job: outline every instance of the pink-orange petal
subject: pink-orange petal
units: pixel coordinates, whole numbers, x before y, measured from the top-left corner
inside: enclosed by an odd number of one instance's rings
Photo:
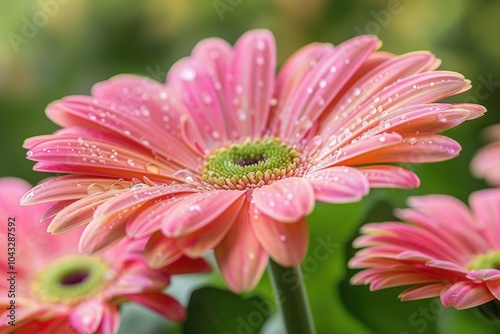
[[[149,265],[153,268],[160,268],[173,262],[180,258],[182,256],[182,252],[177,247],[174,239],[165,237],[159,230],[153,234],[148,241],[145,250],[145,257]]]
[[[266,267],[268,259],[267,253],[260,244],[253,232],[251,224],[251,212],[249,212],[249,203],[246,202],[232,228],[221,242],[215,249],[215,255],[222,275],[227,284],[232,291],[237,293],[239,292],[252,290],[259,281]]]
[[[72,311],[69,316],[69,320],[72,325],[78,332],[83,333],[95,333],[101,322],[104,312],[104,304],[93,299],[91,300],[77,305]]]
[[[118,308],[114,305],[106,304],[108,305],[104,305],[104,313],[100,324],[97,330],[97,334],[104,334],[115,333],[118,329],[120,322],[120,314]]]
[[[260,243],[275,261],[281,265],[287,267],[300,265],[307,251],[308,245],[308,229],[306,221],[304,217],[294,224],[289,224],[277,221],[262,214],[252,214],[252,226],[255,234]]]
[[[176,237],[191,233],[210,223],[228,209],[232,204],[245,197],[245,192],[237,192],[221,190],[212,190],[214,191],[203,192],[187,196],[178,202],[173,204],[164,214],[162,221],[162,231],[165,236],[170,237]]]
[[[471,308],[487,303],[495,298],[488,289],[485,284],[479,284],[472,282],[461,281],[450,285],[442,290],[440,297],[444,306],[448,307],[452,306],[459,310]]]
[[[184,309],[177,300],[168,295],[164,294],[160,292],[143,292],[143,293],[124,295],[124,297],[150,309],[171,320],[176,322],[180,322],[184,320],[186,316],[185,310]]]
[[[233,57],[229,67],[230,72],[226,81],[226,85],[228,92],[227,99],[232,111],[225,116],[233,119],[233,123],[237,124],[236,131],[244,138],[248,137],[253,139],[258,138],[263,134],[267,123],[270,107],[270,101],[274,88],[274,78],[276,63],[276,48],[274,38],[270,31],[261,29],[250,31],[242,35],[235,44]]]
[[[420,186],[420,181],[417,175],[413,172],[407,169],[398,166],[382,165],[370,166],[357,168],[367,179],[371,188],[385,187],[396,188],[411,189]]]
[[[445,285],[442,283],[435,283],[431,284],[427,284],[410,288],[403,291],[399,296],[402,302],[403,301],[416,300],[434,297],[439,296],[441,291]]]
[[[211,222],[210,223],[191,233],[184,235],[175,238],[176,246],[185,254],[193,258],[201,256],[207,251],[214,248],[225,236],[238,216],[238,214],[241,210],[243,203],[245,200],[245,195],[236,200],[233,204]]]
[[[311,184],[314,190],[314,195],[316,200],[329,203],[341,203],[357,201],[366,195],[369,191],[369,183],[367,177],[361,172],[354,168],[348,167],[332,167],[324,169],[318,170],[307,174],[304,179]]]
[[[281,180],[254,190],[253,195],[255,202],[255,207],[266,215],[277,221],[284,222],[295,222],[307,215],[314,209],[314,192],[313,188],[309,182],[301,178],[294,177]]]

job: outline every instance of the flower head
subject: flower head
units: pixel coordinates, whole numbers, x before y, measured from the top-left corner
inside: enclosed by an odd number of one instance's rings
[[[464,309],[478,306],[492,302],[500,305],[500,189],[488,189],[473,193],[470,197],[470,211],[463,203],[452,197],[443,195],[432,195],[409,198],[410,209],[397,210],[396,215],[409,223],[394,222],[372,223],[361,227],[362,235],[353,242],[356,247],[365,247],[356,254],[349,264],[351,268],[365,268],[351,279],[352,284],[370,284],[370,290],[376,290],[396,286],[413,285],[399,295],[403,301],[434,297],[439,296],[444,306]]]
[[[472,172],[478,177],[486,179],[491,185],[500,186],[500,125],[493,125],[486,129],[485,133],[488,138],[492,140],[492,142],[480,150],[473,159],[471,165]]]
[[[389,164],[401,162],[433,162],[453,158],[460,150],[459,144],[449,138],[435,134],[483,114],[485,108],[471,104],[433,103],[438,100],[466,91],[471,84],[458,73],[435,70],[440,62],[428,52],[416,52],[399,56],[377,51],[381,43],[373,36],[359,36],[337,46],[315,43],[305,46],[288,59],[275,78],[276,52],[273,36],[266,29],[245,33],[233,47],[220,39],[207,39],[198,44],[190,56],[177,62],[168,73],[166,84],[160,84],[145,78],[125,75],[95,85],[90,96],[67,97],[48,106],[47,115],[64,128],[51,135],[27,139],[28,159],[36,161],[35,170],[71,174],[46,181],[24,196],[24,204],[59,200],[58,208],[66,207],[56,215],[48,230],[54,234],[88,223],[80,243],[83,252],[94,252],[124,237],[150,237],[145,256],[153,267],[161,266],[184,254],[196,257],[213,248],[223,276],[233,291],[251,289],[261,277],[269,256],[283,266],[298,265],[304,257],[308,243],[307,215],[313,210],[315,201],[334,203],[357,201],[367,194],[370,187],[417,187],[420,181],[412,171]]]
[[[82,230],[73,230],[62,236],[48,235],[39,223],[43,213],[49,207],[45,204],[24,208],[19,205],[20,198],[31,186],[25,182],[14,178],[2,178],[0,182],[0,194],[1,238],[12,243],[10,253],[3,251],[0,256],[0,270],[9,275],[10,281],[5,279],[0,280],[0,291],[10,291],[0,296],[0,333],[15,329],[27,333],[116,333],[120,322],[118,306],[125,301],[133,301],[151,309],[174,321],[182,321],[185,316],[183,307],[173,298],[162,292],[168,285],[171,275],[176,274],[202,272],[210,269],[208,264],[201,259],[181,258],[163,269],[153,270],[148,266],[141,255],[145,244],[145,240],[123,240],[116,245],[96,255],[90,256],[80,254],[78,250],[78,241]],[[15,308],[12,314],[12,304]]]

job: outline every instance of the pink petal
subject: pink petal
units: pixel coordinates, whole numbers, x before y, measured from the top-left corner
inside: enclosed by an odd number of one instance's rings
[[[98,221],[91,221],[85,228],[80,238],[79,247],[80,252],[86,254],[92,254],[110,247],[126,237],[125,227],[126,219],[121,218],[117,215],[113,217],[113,223],[109,224],[103,224]]]
[[[417,175],[411,171],[407,169],[395,166],[385,165],[381,165],[377,166],[370,166],[357,168],[368,180],[370,188],[381,187],[387,187],[409,189],[417,187],[420,185],[420,181]]]
[[[194,258],[201,256],[207,251],[213,249],[222,240],[229,230],[238,216],[243,204],[245,197],[243,196],[238,199],[227,209],[210,223],[191,233],[177,237],[175,240],[177,247],[185,254]]]
[[[472,280],[482,280],[486,281],[495,280],[500,280],[500,270],[498,269],[481,269],[477,270],[474,270],[467,275],[467,279],[468,278]]]
[[[186,256],[182,256],[177,260],[160,269],[166,272],[170,275],[188,274],[195,273],[201,273],[210,272],[212,269],[211,265],[203,258],[199,258],[193,259]]]
[[[489,291],[485,284],[479,284],[471,282],[465,282],[461,281],[450,285],[442,290],[440,295],[442,304],[447,307],[452,306],[459,310],[471,308],[487,303],[495,298]]]
[[[51,202],[80,199],[87,196],[93,189],[97,189],[96,185],[100,185],[105,190],[113,189],[122,187],[127,189],[131,186],[130,182],[117,179],[111,179],[99,178],[76,175],[66,175],[48,179],[36,186],[24,195],[20,203],[24,205],[47,202]]]
[[[279,129],[282,119],[281,114],[284,113],[283,109],[285,104],[296,94],[297,88],[302,82],[304,78],[308,75],[312,67],[316,65],[318,61],[326,55],[330,53],[334,46],[330,44],[311,43],[301,48],[288,58],[279,71],[276,81],[276,103],[272,103],[272,110],[269,123],[274,135],[279,135]]]
[[[194,127],[188,130],[189,133],[197,133],[196,137],[190,136],[190,138],[195,138],[199,137],[201,142],[194,145],[208,151],[220,146],[228,141],[228,132],[226,124],[224,104],[219,99],[219,94],[213,85],[213,81],[205,69],[204,65],[190,58],[184,58],[179,61],[173,66],[169,72],[167,80],[168,83],[176,93],[185,108],[186,113],[192,121],[188,124]]]
[[[500,278],[499,278],[492,280],[488,280],[485,282],[487,287],[492,295],[498,300],[500,300]]]
[[[353,168],[347,167],[332,167],[308,173],[304,177],[313,187],[316,200],[331,203],[340,203],[357,201],[369,193],[369,184],[368,179],[363,175],[364,174]]]
[[[360,108],[360,106],[364,106],[371,102],[374,96],[383,90],[384,88],[393,84],[397,81],[423,71],[435,69],[436,65],[436,59],[432,54],[421,52],[416,52],[390,58],[369,72],[363,72],[364,76],[352,85],[351,89],[345,93],[343,97],[335,105],[332,111],[325,115],[324,119],[320,127],[319,133],[326,137],[339,132],[340,128],[350,128],[350,125],[354,123],[357,118],[367,123],[379,115],[373,114],[371,108]],[[338,119],[340,114],[342,114],[342,118]]]
[[[153,151],[159,156],[163,157],[162,161],[186,168],[196,168],[196,159],[201,152],[192,149],[189,143],[183,139],[181,131],[181,120],[187,118],[174,106],[177,102],[172,100],[166,88],[146,78],[122,75],[94,86],[94,93],[97,98],[77,96],[69,97],[48,106],[47,113],[48,117],[58,124],[65,127],[78,126],[83,126],[92,131],[103,136],[119,137],[116,143],[125,142],[134,144],[129,146],[138,147],[140,151]]]
[[[416,163],[422,163],[443,161],[456,157],[461,149],[460,145],[454,140],[444,136],[436,135],[426,135],[413,138],[406,139],[401,143],[396,144],[371,151],[348,160],[344,160],[342,164],[350,165],[380,163],[399,163],[403,162]]]
[[[500,234],[500,188],[493,189],[487,189],[475,192],[476,193],[471,194],[469,200],[471,208],[474,214],[473,219],[478,229],[482,230],[481,234],[485,240],[487,240],[490,246],[485,245],[485,248],[500,249],[500,238],[498,237]]]
[[[276,53],[274,37],[268,30],[252,30],[241,36],[235,45],[233,58],[229,67],[230,75],[227,79],[226,84],[228,91],[228,104],[232,104],[232,111],[225,116],[232,118],[232,123],[238,125],[235,129],[241,136],[241,138],[259,138],[264,131],[268,118],[270,106],[269,104],[274,87],[274,76],[276,64]]]
[[[182,256],[181,250],[177,247],[174,239],[166,237],[159,231],[152,235],[147,244],[145,250],[145,257],[149,265],[153,268],[160,268],[173,262],[178,259]]]
[[[253,213],[249,211],[249,203],[246,202],[232,228],[222,241],[215,249],[215,255],[222,275],[231,290],[237,293],[243,291],[247,291],[252,290],[259,281],[265,269],[268,260],[268,256],[266,252],[262,247],[253,232],[251,224],[251,216]]]
[[[70,322],[74,327],[78,331],[82,333],[95,333],[101,322],[102,318],[104,314],[104,306],[102,303],[95,300],[91,300],[78,305],[74,308],[70,314],[69,318]]]
[[[182,200],[172,205],[164,214],[162,222],[162,231],[165,236],[170,237],[176,237],[191,233],[205,226],[213,221],[227,210],[228,210],[233,203],[240,202],[245,199],[245,192],[238,192],[222,190],[213,190],[195,194],[186,197]]]
[[[266,215],[275,220],[282,222],[294,223],[313,211],[314,207],[314,194],[313,187],[305,179],[293,177],[280,180],[271,184],[255,189],[253,193],[253,198],[255,201],[255,206]]]
[[[320,156],[312,159],[311,163],[313,164],[312,170],[330,167],[336,165],[345,165],[347,161],[356,160],[357,158],[365,160],[364,156],[370,156],[373,151],[377,151],[387,147],[392,147],[397,144],[400,144],[403,140],[402,136],[396,133],[383,133],[375,135],[363,137],[333,151],[329,149],[322,150]],[[334,148],[336,141],[332,141],[330,145]],[[368,163],[367,161],[362,164]]]
[[[159,292],[144,292],[142,293],[125,295],[124,297],[129,299],[146,307],[175,322],[180,322],[184,320],[186,316],[185,310],[179,303],[179,302],[170,296]]]
[[[124,139],[112,134],[104,134],[98,131],[86,128],[65,128],[57,133],[44,137],[39,144],[29,147],[28,159],[38,162],[33,169],[41,171],[50,171],[57,170],[62,173],[74,173],[117,178],[129,178],[147,176],[151,178],[155,178],[161,175],[163,179],[176,179],[171,176],[175,169],[163,162],[157,159],[155,155],[147,149],[140,149],[134,147]]]
[[[280,138],[290,138],[291,143],[299,141],[326,108],[343,86],[367,58],[379,45],[379,41],[374,36],[359,36],[343,43],[334,48],[328,55],[323,57],[309,72],[297,88],[297,91],[283,108],[283,113],[286,113],[286,117],[282,122]]]
[[[306,220],[303,218],[299,221],[293,224],[289,224],[274,220],[265,215],[255,213],[252,217],[252,224],[253,230],[259,242],[275,261],[281,265],[287,267],[300,265],[307,251],[308,241],[308,229]]]
[[[474,175],[479,178],[484,178],[493,185],[500,185],[500,142],[495,142],[482,148],[474,157],[471,163],[471,169]]]
[[[58,212],[47,228],[47,232],[54,234],[60,234],[74,229],[87,224],[92,220],[97,207],[115,196],[127,190],[119,189],[121,190],[112,190],[93,194],[86,197],[67,206]]]
[[[97,331],[97,334],[103,334],[116,333],[118,330],[120,322],[120,314],[118,308],[114,305],[108,304],[104,306],[104,311],[103,315],[102,320]]]
[[[401,301],[417,300],[421,299],[432,298],[440,295],[441,290],[443,289],[444,285],[443,283],[435,283],[433,284],[428,284],[420,286],[417,286],[407,289],[401,293],[399,297],[400,297]]]

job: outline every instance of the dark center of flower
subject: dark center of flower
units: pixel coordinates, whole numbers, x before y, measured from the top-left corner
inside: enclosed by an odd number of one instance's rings
[[[202,176],[203,180],[219,188],[243,190],[248,187],[257,187],[300,173],[300,154],[293,148],[284,144],[277,138],[265,138],[251,142],[247,142],[217,149],[208,156]]]
[[[107,274],[110,270],[110,266],[99,257],[83,256],[71,256],[58,259],[50,263],[41,270],[32,281],[31,289],[34,294],[41,299],[50,302],[72,303],[86,297],[93,295],[103,288],[104,284],[107,280]]]
[[[489,251],[489,252],[475,256],[467,265],[467,269],[471,270],[488,269],[500,269],[500,251]]]
[[[71,285],[80,284],[86,280],[89,276],[89,273],[86,271],[82,271],[80,272],[70,273],[66,276],[61,278],[61,284],[64,285]]]

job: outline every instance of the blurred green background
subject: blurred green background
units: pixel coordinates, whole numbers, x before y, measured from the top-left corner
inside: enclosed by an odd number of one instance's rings
[[[188,54],[200,39],[217,36],[233,42],[249,28],[269,28],[275,35],[278,46],[278,64],[282,63],[295,50],[312,41],[339,43],[351,37],[365,33],[378,35],[384,41],[383,50],[398,53],[428,49],[444,61],[440,68],[460,72],[473,81],[473,89],[451,100],[482,103],[490,111],[483,117],[446,133],[464,146],[460,157],[448,162],[408,167],[417,171],[422,181],[421,188],[410,191],[388,190],[373,191],[362,203],[343,205],[319,205],[310,218],[311,238],[309,261],[303,267],[318,333],[364,334],[453,333],[498,333],[498,329],[470,311],[443,310],[434,300],[400,303],[396,298],[401,289],[370,293],[367,287],[350,287],[347,282],[352,273],[346,269],[346,260],[354,253],[349,245],[363,222],[390,219],[392,207],[404,205],[406,196],[433,193],[447,193],[466,201],[471,191],[486,187],[484,182],[472,178],[469,172],[469,162],[475,151],[484,144],[479,132],[489,124],[500,123],[500,39],[500,2],[492,0],[390,0],[329,1],[325,0],[141,0],[51,0],[27,1],[1,0],[0,5],[0,149],[1,155],[0,176],[18,176],[35,183],[48,175],[34,172],[21,146],[24,139],[31,136],[50,133],[58,128],[44,116],[44,108],[52,101],[72,94],[88,94],[93,84],[120,73],[134,73],[162,81],[173,62]],[[277,315],[259,311],[256,300],[273,306],[269,281],[266,276],[255,291],[241,297],[226,293],[218,276],[215,272],[207,282],[219,289],[202,289],[195,293],[189,306],[190,314],[186,325],[173,325],[141,309],[127,306],[120,333],[181,333],[258,333],[262,324],[265,333],[281,333]],[[191,276],[187,279],[175,279],[171,291],[187,304],[195,286],[205,283]],[[325,261],[314,260],[312,251],[326,240],[331,240],[337,247]],[[203,324],[203,332],[195,324]]]

